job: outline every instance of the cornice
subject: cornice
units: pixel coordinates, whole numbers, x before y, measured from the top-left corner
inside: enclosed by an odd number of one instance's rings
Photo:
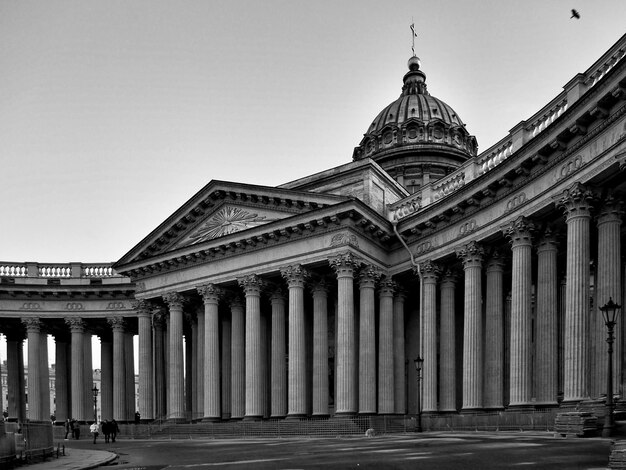
[[[238,232],[203,244],[188,246],[151,259],[141,261],[117,269],[137,280],[144,279],[202,264],[215,260],[238,256],[311,237],[333,233],[346,228],[353,229],[380,247],[385,247],[388,241],[392,239],[393,233],[390,223],[359,200],[354,199],[347,202],[305,214],[297,220],[284,219],[258,227],[254,230],[247,231],[247,236],[243,237],[244,232]]]

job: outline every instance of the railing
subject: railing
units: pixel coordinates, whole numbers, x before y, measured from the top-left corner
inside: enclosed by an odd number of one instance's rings
[[[24,263],[6,262],[0,262],[0,276],[4,277],[23,278],[97,278],[120,277],[114,270],[111,263],[77,263],[55,264],[28,262]]]
[[[520,123],[506,136],[500,141],[477,156],[448,176],[432,185],[432,197],[422,197],[419,205],[411,204],[415,197],[407,198],[390,205],[388,216],[390,220],[399,220],[436,201],[454,192],[473,179],[491,170],[508,158],[529,140],[537,136],[545,130],[581,97],[586,91],[594,86],[613,68],[626,56],[626,34],[615,44],[583,74],[576,75],[554,99],[527,120]],[[426,185],[423,189],[424,194],[428,193]]]

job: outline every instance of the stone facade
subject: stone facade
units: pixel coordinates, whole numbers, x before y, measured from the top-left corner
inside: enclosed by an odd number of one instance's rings
[[[562,93],[491,148],[476,156],[474,141],[447,104],[445,118],[433,118],[422,128],[440,130],[420,137],[418,146],[401,132],[414,121],[398,122],[388,143],[384,125],[367,135],[353,162],[273,188],[213,180],[103,274],[91,276],[87,266],[52,267],[6,263],[0,265],[0,315],[8,343],[9,410],[19,410],[23,387],[18,378],[24,355],[22,340],[29,337],[28,355],[43,360],[42,330],[55,335],[60,353],[79,360],[65,366],[67,410],[84,415],[89,371],[83,366],[91,351],[85,335],[98,334],[102,339],[103,406],[118,420],[129,419],[128,356],[133,353],[131,335],[139,334],[139,410],[143,419],[204,420],[283,418],[342,415],[403,415],[416,413],[419,382],[424,412],[433,414],[568,405],[606,394],[605,345],[599,307],[611,298],[622,305],[625,267],[621,252],[626,238],[623,219],[626,167],[626,40],[624,36],[585,72],[566,84]],[[408,165],[422,176],[445,140],[446,174],[409,183],[399,171]],[[621,397],[626,381],[623,315],[618,328],[613,392]],[[47,393],[42,368],[33,368],[28,379]],[[366,149],[380,136],[382,146],[394,143],[398,151],[376,147],[370,159]],[[421,383],[411,363],[417,355],[424,359]],[[40,419],[46,410],[43,405],[29,409],[29,419]],[[422,85],[407,88],[407,93],[424,93]]]

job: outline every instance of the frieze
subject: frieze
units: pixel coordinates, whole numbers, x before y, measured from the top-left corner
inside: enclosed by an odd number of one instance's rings
[[[478,229],[477,228],[477,224],[475,219],[473,219],[469,221],[460,225],[459,230],[459,236],[464,236],[473,232]]]
[[[122,302],[109,302],[106,308],[106,310],[115,310],[124,309],[124,303]]]
[[[583,163],[583,157],[579,154],[569,160],[562,165],[555,173],[553,178],[555,182],[563,179],[569,176],[577,171],[582,167]]]
[[[506,211],[507,212],[511,211],[515,209],[526,201],[527,198],[525,193],[523,192],[522,192],[512,198],[507,202]]]
[[[330,245],[331,247],[349,245],[359,248],[359,244],[356,235],[352,234],[339,233],[335,235],[331,238]]]
[[[431,241],[426,241],[417,245],[416,250],[416,255],[419,255],[418,256],[433,250],[435,248],[434,247]]]
[[[65,307],[67,309],[65,310],[76,311],[80,311],[84,310],[84,306],[82,303],[76,302],[68,302]]]
[[[20,310],[41,310],[41,307],[39,303],[35,302],[25,302],[20,308]]]

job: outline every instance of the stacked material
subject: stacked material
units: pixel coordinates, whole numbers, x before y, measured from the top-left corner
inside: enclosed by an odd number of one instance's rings
[[[613,441],[609,458],[609,469],[626,469],[626,441]]]
[[[595,435],[597,428],[597,417],[588,412],[573,411],[575,412],[558,413],[555,422],[555,433],[564,436],[569,436],[574,435],[580,437]]]

